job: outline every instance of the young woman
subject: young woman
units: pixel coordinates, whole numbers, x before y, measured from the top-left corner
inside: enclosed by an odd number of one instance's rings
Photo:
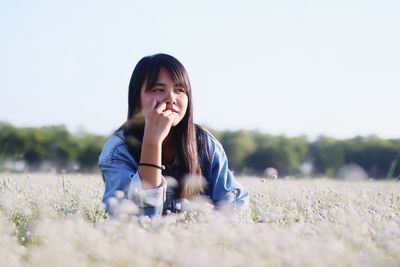
[[[157,54],[142,58],[135,67],[129,85],[128,108],[128,120],[108,140],[105,144],[99,158],[99,166],[102,172],[105,183],[105,191],[103,199],[109,213],[113,214],[117,202],[115,197],[116,193],[121,198],[132,200],[139,206],[140,215],[155,216],[172,212],[176,212],[180,205],[181,200],[192,196],[201,195],[207,196],[217,208],[228,204],[248,205],[248,194],[245,190],[235,179],[228,167],[228,162],[224,151],[220,143],[207,131],[193,123],[193,112],[191,87],[187,73],[183,65],[174,57],[164,54]],[[166,179],[169,175],[177,180],[177,186],[168,185]]]

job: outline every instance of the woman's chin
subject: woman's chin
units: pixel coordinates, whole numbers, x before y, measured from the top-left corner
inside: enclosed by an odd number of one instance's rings
[[[174,127],[178,125],[182,120],[174,120],[171,127]]]

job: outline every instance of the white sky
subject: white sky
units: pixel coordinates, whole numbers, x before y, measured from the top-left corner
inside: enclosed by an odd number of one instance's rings
[[[275,1],[213,1],[209,0],[195,1],[182,0],[166,1],[102,1],[0,0],[0,119],[18,126],[36,126],[64,124],[74,132],[81,126],[90,132],[108,134],[119,126],[126,119],[128,86],[131,73],[138,60],[146,55],[162,52],[176,56],[188,70],[193,89],[196,122],[220,130],[257,129],[267,133],[292,136],[305,134],[312,138],[322,134],[340,138],[374,134],[387,138],[400,138],[400,126],[397,119],[400,114],[400,1],[359,1],[349,0],[322,1],[285,0]]]

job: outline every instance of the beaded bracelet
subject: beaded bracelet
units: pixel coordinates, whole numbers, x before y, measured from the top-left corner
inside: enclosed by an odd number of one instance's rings
[[[159,166],[154,164],[146,163],[139,163],[139,166],[144,166],[153,167],[161,170],[161,171],[165,170],[165,166],[163,165]]]

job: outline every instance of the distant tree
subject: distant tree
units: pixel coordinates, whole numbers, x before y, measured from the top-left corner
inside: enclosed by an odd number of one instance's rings
[[[397,156],[400,150],[400,146],[395,144],[396,142],[382,139],[376,136],[370,136],[368,137],[358,137],[348,140],[344,143],[344,147],[347,163],[355,163],[365,169],[371,177],[378,178],[386,178],[391,171],[393,176],[395,173],[397,161],[399,160]]]
[[[45,144],[48,139],[48,136],[44,130],[39,128],[21,128],[19,131],[24,145],[23,148],[23,154],[22,158],[27,162],[30,168],[33,169],[37,168],[41,162],[45,159],[48,154],[48,150],[46,148]]]
[[[307,154],[308,148],[308,142],[306,137],[302,136],[290,139],[284,136],[272,136],[266,135],[262,137],[258,135],[254,138],[258,142],[256,150],[245,159],[245,164],[251,168],[256,174],[262,174],[267,167],[273,167],[278,170],[280,175],[288,175],[298,172],[299,166]]]
[[[69,133],[65,126],[53,126],[51,127],[47,127],[41,128],[47,136],[46,144],[45,145],[48,152],[46,160],[53,162],[58,169],[65,168],[76,158],[77,154],[78,142],[76,138]]]
[[[245,163],[244,161],[247,156],[254,152],[256,148],[256,144],[254,139],[251,133],[243,130],[238,131],[233,132],[229,131],[223,132],[221,138],[221,142],[227,155],[229,162],[230,168],[236,171],[241,171],[245,168]]]
[[[15,159],[23,153],[24,145],[24,141],[21,136],[18,132],[18,130],[10,124],[6,122],[0,122],[0,159],[7,159],[5,158]]]
[[[317,173],[326,175],[330,177],[334,177],[338,169],[345,164],[345,154],[342,142],[332,138],[324,136],[320,136],[317,140],[310,144],[310,158],[313,159],[314,167]]]
[[[397,152],[395,157],[392,159],[390,168],[388,174],[387,173],[387,178],[395,178],[400,179],[400,139],[393,139],[389,141]]]
[[[278,170],[279,173],[287,173],[287,168],[285,160],[282,156],[281,151],[275,146],[267,147],[260,148],[255,151],[251,154],[245,159],[245,164],[256,174],[260,175],[264,172],[267,167],[273,167]]]
[[[92,170],[96,167],[98,162],[98,158],[105,140],[105,138],[101,136],[89,134],[79,139],[79,141],[77,161],[80,166],[80,170],[84,171],[88,171]]]
[[[369,176],[376,178],[400,178],[400,139],[385,140],[376,136],[362,137],[357,137],[345,140],[339,140],[321,135],[316,141],[309,142],[305,136],[290,138],[283,136],[274,136],[255,131],[220,131],[208,129],[223,145],[230,163],[230,168],[240,173],[247,173],[262,174],[267,167],[272,167],[278,170],[280,176],[298,174],[300,164],[305,160],[312,162],[315,173],[333,177],[343,165],[356,164],[365,170]],[[96,168],[99,154],[106,139],[102,136],[84,133],[73,135],[62,125],[36,128],[30,127],[18,128],[6,122],[0,122],[0,161],[9,160],[24,160],[31,170],[35,170],[45,162],[51,164],[56,170],[69,169],[77,163],[81,171],[90,171]]]

